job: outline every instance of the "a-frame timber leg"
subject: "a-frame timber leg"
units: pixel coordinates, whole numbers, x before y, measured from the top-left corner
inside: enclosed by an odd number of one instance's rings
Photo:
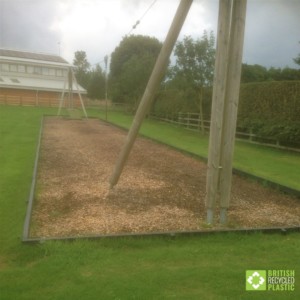
[[[219,199],[220,209],[220,223],[224,225],[227,221],[227,210],[229,206],[230,200],[232,173],[232,166],[235,137],[241,73],[246,13],[247,0],[219,0],[219,9],[218,34],[214,82],[212,104],[211,124],[209,146],[207,180],[206,197],[207,219],[207,223],[212,224],[214,221],[214,212],[216,204]]]

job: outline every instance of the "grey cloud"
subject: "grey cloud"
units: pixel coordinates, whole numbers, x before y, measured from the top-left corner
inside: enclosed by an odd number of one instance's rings
[[[55,12],[56,2],[47,0],[42,1],[26,0],[0,0],[0,46],[8,48],[17,48],[27,50],[32,50],[46,52],[53,52],[57,51],[57,43],[59,40],[59,35],[50,29]]]
[[[244,53],[244,62],[251,64],[260,64],[268,67],[272,66],[281,67],[288,65],[292,67],[296,67],[292,60],[300,53],[300,16],[300,0],[248,0]],[[57,18],[57,9],[58,3],[66,3],[66,11],[78,2],[74,0],[0,0],[0,47],[15,48],[27,50],[58,53],[58,46],[57,44],[60,40],[59,32],[50,31],[51,26]],[[154,0],[123,0],[119,2],[115,0],[79,0],[87,4],[91,4],[95,1],[114,1],[121,6],[133,23],[136,21],[136,16],[139,18]],[[218,0],[195,0],[194,5],[203,5],[206,13],[204,17],[207,24],[211,24],[216,32],[217,17],[218,15]],[[159,1],[167,1],[174,3],[173,0],[159,0],[155,6],[159,6]],[[106,12],[107,16],[112,16],[114,12]],[[110,22],[118,22],[111,17]],[[114,31],[110,33],[114,37]],[[179,0],[175,1],[179,4]],[[198,35],[202,35],[201,31]],[[86,49],[88,53],[90,49]],[[124,33],[126,34],[127,27]]]
[[[300,53],[300,16],[300,0],[248,0],[247,11],[244,50],[244,62],[251,64],[260,64],[269,67],[273,66],[278,67],[283,67],[288,66],[293,67],[297,67],[292,60]],[[211,20],[215,26],[214,30],[216,34],[218,13],[218,0],[195,0],[196,3],[201,3],[206,9],[205,20]]]
[[[244,60],[250,64],[255,63],[261,64],[268,67],[272,66],[281,67],[289,66],[294,67],[293,58],[297,56],[298,50],[300,53],[300,48],[297,49],[297,45],[300,38],[300,34],[299,30],[300,26],[300,2],[293,0],[282,1],[284,0],[263,1],[253,0],[248,2],[248,7],[246,25],[245,41]]]

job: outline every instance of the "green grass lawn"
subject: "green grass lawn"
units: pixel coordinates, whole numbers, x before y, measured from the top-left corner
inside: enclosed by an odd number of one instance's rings
[[[257,176],[280,184],[300,191],[300,153],[275,149],[269,147],[251,144],[241,141],[237,141],[235,145],[234,162],[234,167],[238,169]],[[140,131],[143,135],[175,147],[203,157],[207,157],[208,151],[208,136],[179,127],[162,122],[146,119],[143,123]],[[108,112],[108,121],[116,124],[125,128],[130,128],[133,116],[124,114],[120,112]],[[90,113],[98,116],[104,119],[104,113],[99,111],[91,110]]]
[[[22,244],[20,240],[26,209],[26,203],[29,192],[41,117],[43,113],[55,114],[56,110],[46,109],[11,107],[0,106],[0,252],[0,300],[65,299],[180,299],[300,299],[300,250],[300,233],[266,235],[262,234],[219,234],[207,236],[156,238],[133,238],[90,240],[78,240],[72,242],[52,241],[30,245]],[[245,270],[294,269],[296,274],[295,292],[245,292]]]

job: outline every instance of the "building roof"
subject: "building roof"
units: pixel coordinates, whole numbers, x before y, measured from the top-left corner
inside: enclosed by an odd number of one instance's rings
[[[17,58],[29,60],[35,60],[43,62],[47,62],[58,63],[69,64],[66,60],[61,57],[57,55],[45,54],[41,53],[37,53],[21,51],[6,49],[0,49],[0,56],[10,58]]]
[[[42,78],[20,77],[16,77],[0,75],[0,87],[7,88],[23,89],[32,90],[48,91],[61,92],[65,89],[67,93],[67,84],[64,80],[56,79],[58,80],[52,79]],[[79,85],[77,86],[73,83],[72,89],[75,94],[79,88],[80,93],[86,94],[86,90]]]
[[[20,89],[52,91],[63,92],[65,84],[68,80],[68,77],[55,78],[55,76],[39,76],[35,74],[22,73],[18,73],[18,71],[10,72],[0,70],[0,87],[7,88],[11,88]],[[16,63],[21,62],[30,65],[47,66],[52,66],[56,68],[60,68],[64,70],[69,69],[71,66],[66,60],[59,56],[55,55],[46,54],[29,52],[5,49],[0,49],[0,61],[6,61]],[[79,85],[78,86],[73,83],[73,91],[77,92],[79,88],[80,93],[86,93],[85,89]]]

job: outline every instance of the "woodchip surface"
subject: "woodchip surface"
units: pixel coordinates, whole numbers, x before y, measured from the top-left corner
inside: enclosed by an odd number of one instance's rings
[[[51,117],[45,118],[35,199],[32,217],[30,237],[56,237],[134,233],[167,232],[209,229],[205,226],[206,212],[204,203],[206,178],[206,164],[194,158],[190,157],[168,147],[143,138],[138,138],[117,186],[110,192],[108,182],[127,133],[123,130],[97,120],[72,120]],[[228,212],[229,228],[249,228],[283,226],[300,226],[300,203],[298,199],[285,195],[252,181],[233,175],[231,206]],[[220,227],[217,222],[213,229]]]

